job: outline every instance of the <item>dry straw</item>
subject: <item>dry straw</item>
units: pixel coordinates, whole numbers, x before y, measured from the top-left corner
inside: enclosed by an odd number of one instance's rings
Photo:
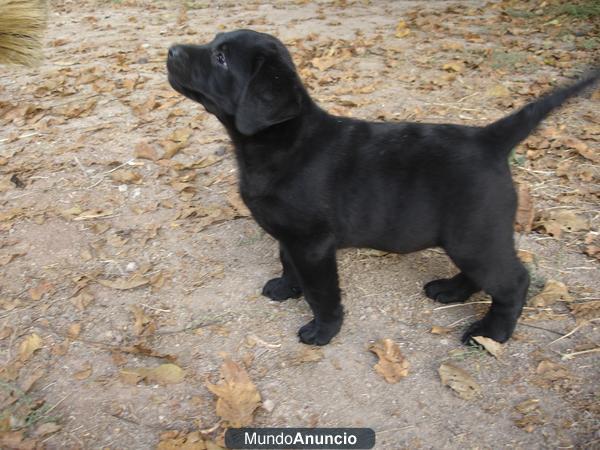
[[[0,0],[0,64],[11,64],[34,65],[39,63],[42,58],[42,38],[47,24],[47,0]]]

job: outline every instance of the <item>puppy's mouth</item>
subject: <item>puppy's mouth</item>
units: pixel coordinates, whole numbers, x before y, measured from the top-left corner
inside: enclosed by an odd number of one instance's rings
[[[188,87],[188,85],[183,83],[178,79],[176,75],[169,71],[168,76],[168,80],[171,85],[173,89],[185,96],[197,102],[202,103],[202,100],[206,98],[201,92],[193,88]]]

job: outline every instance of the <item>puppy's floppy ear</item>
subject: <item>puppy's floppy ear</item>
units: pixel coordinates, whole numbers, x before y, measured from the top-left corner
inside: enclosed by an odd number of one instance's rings
[[[266,56],[262,56],[257,59],[254,72],[244,88],[239,101],[235,117],[235,123],[238,131],[247,136],[253,135],[271,126],[291,119],[299,115],[301,107],[301,100],[299,82],[293,68],[287,63],[278,54]]]

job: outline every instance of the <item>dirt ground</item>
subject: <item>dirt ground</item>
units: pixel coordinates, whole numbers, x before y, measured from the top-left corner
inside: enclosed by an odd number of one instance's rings
[[[264,283],[279,273],[276,243],[253,222],[237,196],[235,164],[230,144],[220,124],[199,106],[178,96],[166,82],[164,59],[169,45],[176,42],[203,43],[219,31],[249,27],[277,35],[288,45],[313,96],[330,111],[359,118],[484,124],[580,73],[597,57],[600,43],[598,12],[593,3],[468,1],[456,2],[376,1],[188,1],[185,7],[175,1],[86,1],[52,0],[45,61],[38,69],[0,67],[0,363],[0,447],[150,449],[163,440],[162,448],[199,448],[167,438],[199,430],[207,441],[221,442],[223,427],[207,384],[217,382],[225,355],[245,368],[263,399],[253,418],[255,426],[371,427],[377,432],[377,449],[424,448],[599,448],[600,442],[599,354],[600,280],[598,223],[600,109],[598,92],[577,99],[552,116],[513,156],[513,174],[522,188],[518,247],[532,274],[532,298],[546,286],[545,294],[531,299],[513,337],[497,360],[480,348],[460,345],[461,329],[486,311],[490,298],[478,293],[468,304],[442,308],[423,294],[423,283],[456,273],[452,263],[438,248],[409,255],[388,255],[363,249],[338,252],[339,269],[347,315],[341,333],[321,351],[300,345],[295,333],[311,316],[303,299],[274,303],[259,295]],[[408,376],[390,385],[374,369],[377,359],[368,346],[382,337],[394,340],[409,363]],[[445,361],[466,370],[480,386],[480,394],[465,400],[439,381],[438,368]],[[184,370],[182,382],[130,379],[124,373],[171,362]]]

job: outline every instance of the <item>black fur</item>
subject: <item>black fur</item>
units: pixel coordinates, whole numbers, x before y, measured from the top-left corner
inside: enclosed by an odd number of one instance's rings
[[[550,111],[598,79],[598,72],[571,86],[555,91],[511,115],[485,127],[415,123],[376,123],[330,115],[315,104],[300,81],[288,51],[275,37],[247,30],[219,34],[211,43],[202,46],[180,45],[170,48],[167,66],[171,85],[182,94],[198,102],[223,123],[233,141],[239,166],[241,195],[259,225],[279,241],[283,275],[266,283],[262,294],[279,301],[304,294],[315,318],[298,331],[302,343],[325,345],[339,332],[343,317],[336,265],[336,249],[344,247],[368,247],[402,254],[440,245],[462,272],[450,279],[432,281],[425,286],[426,296],[441,302],[463,302],[480,289],[492,295],[493,303],[483,319],[472,324],[463,335],[464,342],[479,334],[503,343],[512,335],[525,300],[530,277],[514,251],[513,226],[517,201],[508,162],[509,151],[528,135]]]

